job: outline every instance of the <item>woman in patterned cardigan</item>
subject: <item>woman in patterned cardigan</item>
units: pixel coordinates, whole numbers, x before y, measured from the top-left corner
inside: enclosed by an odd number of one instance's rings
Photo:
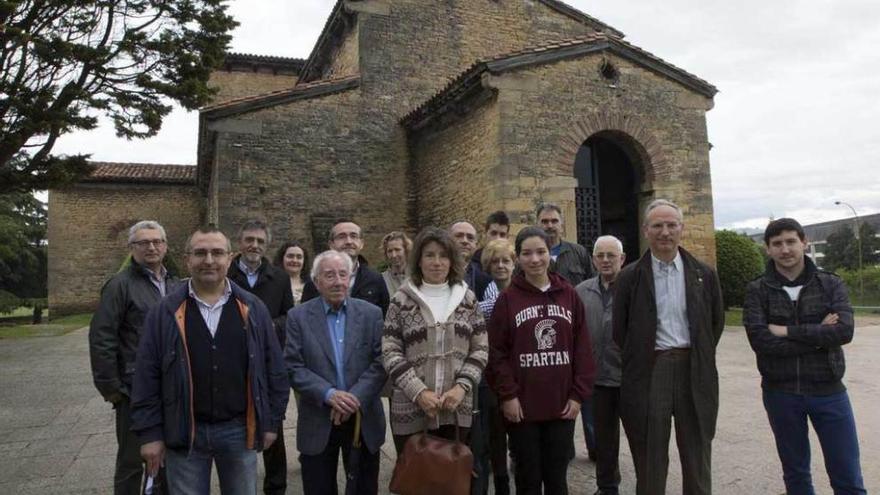
[[[396,449],[399,455],[408,437],[425,429],[435,435],[450,439],[454,438],[456,418],[462,434],[461,439],[466,442],[472,416],[472,390],[479,382],[488,357],[488,343],[485,323],[474,294],[463,281],[464,267],[448,232],[429,226],[416,237],[410,259],[410,278],[393,297],[386,318],[382,345],[384,365],[394,386],[390,403],[390,421]]]

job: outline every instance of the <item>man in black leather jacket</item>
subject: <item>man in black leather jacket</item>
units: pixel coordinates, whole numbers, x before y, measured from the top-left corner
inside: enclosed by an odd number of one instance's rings
[[[139,451],[140,443],[136,435],[131,432],[130,400],[131,386],[136,364],[135,359],[144,318],[149,309],[158,304],[164,295],[176,288],[176,280],[168,272],[163,263],[167,250],[167,240],[164,228],[156,221],[141,221],[130,227],[128,240],[131,256],[131,263],[114,275],[103,287],[99,307],[91,321],[89,336],[91,367],[95,385],[105,400],[113,404],[116,414],[116,431],[118,446],[114,478],[114,494],[140,494],[143,472],[143,466]]]

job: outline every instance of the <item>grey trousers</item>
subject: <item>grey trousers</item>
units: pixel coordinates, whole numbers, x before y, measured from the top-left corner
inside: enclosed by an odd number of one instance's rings
[[[682,495],[711,495],[711,438],[702,438],[698,423],[692,392],[690,374],[690,354],[688,350],[672,350],[657,354],[653,371],[649,398],[649,406],[645,439],[629,438],[636,471],[638,495],[665,495],[669,460],[668,456],[672,418],[675,422],[676,441],[682,468],[683,486]]]

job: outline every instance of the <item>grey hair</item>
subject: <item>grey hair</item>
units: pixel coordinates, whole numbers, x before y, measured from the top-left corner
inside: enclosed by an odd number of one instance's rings
[[[130,243],[134,242],[136,232],[143,230],[156,230],[160,231],[161,238],[163,241],[167,241],[165,229],[157,221],[149,220],[145,220],[137,222],[129,228],[128,242]]]
[[[244,232],[249,231],[261,230],[265,232],[267,239],[266,238],[267,243],[271,243],[272,239],[272,235],[271,230],[266,222],[258,219],[252,219],[245,222],[239,229],[237,238],[239,242],[243,238]]]
[[[556,211],[562,218],[563,214],[561,207],[554,203],[546,202],[538,205],[536,209],[536,217],[540,215],[543,211],[547,210],[551,210]]]
[[[655,199],[648,204],[644,211],[643,225],[647,225],[647,220],[650,212],[655,209],[659,207],[666,206],[671,208],[675,210],[677,214],[679,221],[683,223],[683,214],[681,208],[676,204],[666,199]]]
[[[616,245],[620,253],[623,254],[624,252],[622,243],[617,237],[610,235],[599,236],[594,242],[593,249],[593,255],[595,255],[598,248],[598,244],[602,241],[613,241]]]
[[[320,265],[324,260],[331,258],[336,257],[345,261],[348,272],[353,272],[354,264],[350,256],[343,252],[332,250],[326,250],[316,256],[313,262],[310,273],[310,277],[313,283],[316,279],[319,271]]]

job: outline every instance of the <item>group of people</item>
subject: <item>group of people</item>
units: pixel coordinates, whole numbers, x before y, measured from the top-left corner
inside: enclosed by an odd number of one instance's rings
[[[413,435],[423,432],[469,444],[474,456],[473,494],[511,493],[511,473],[517,494],[567,494],[567,469],[574,454],[574,421],[581,415],[588,457],[596,463],[596,494],[618,494],[620,423],[630,444],[639,495],[665,494],[671,426],[674,419],[685,494],[711,494],[711,449],[718,409],[718,376],[714,354],[725,323],[720,287],[715,271],[682,248],[683,211],[671,201],[655,200],[646,207],[642,229],[648,250],[627,266],[623,243],[612,235],[597,238],[592,251],[564,240],[563,210],[551,203],[538,206],[535,226],[525,227],[510,242],[510,218],[502,211],[492,213],[484,223],[485,243],[471,222],[455,222],[447,229],[426,226],[412,241],[404,232],[391,232],[381,240],[387,268],[381,275],[366,263],[361,226],[345,218],[330,227],[328,249],[310,260],[308,250],[296,240],[281,245],[272,263],[266,256],[272,233],[264,222],[248,221],[239,229],[236,246],[216,227],[199,228],[187,240],[185,258],[190,279],[178,280],[165,268],[166,236],[161,224],[141,221],[129,229],[130,262],[106,283],[88,335],[95,386],[116,411],[118,449],[114,493],[209,493],[211,468],[215,465],[223,494],[256,494],[258,451],[265,461],[264,493],[286,492],[287,457],[282,426],[292,387],[297,407],[296,441],[304,494],[336,494],[339,456],[358,493],[378,494],[379,450],[386,438],[385,396],[394,446],[399,455]],[[779,219],[768,225],[764,240],[770,258],[765,275],[749,285],[743,319],[761,371],[765,407],[776,441],[788,494],[812,494],[807,417],[818,433],[834,493],[864,493],[854,419],[842,379],[844,363],[841,347],[853,338],[852,311],[841,279],[816,268],[805,254],[805,232],[795,220]]]

